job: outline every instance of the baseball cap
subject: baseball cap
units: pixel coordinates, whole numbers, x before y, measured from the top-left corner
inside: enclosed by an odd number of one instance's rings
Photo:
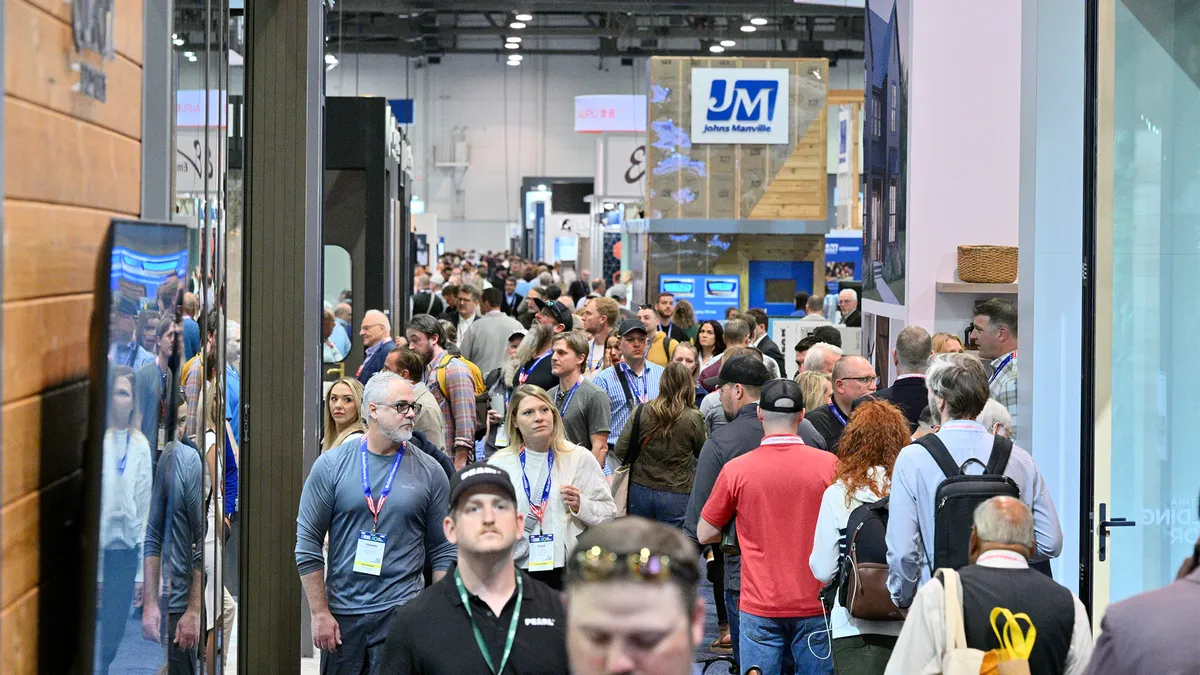
[[[624,336],[634,331],[640,331],[643,333],[647,333],[645,326],[639,319],[624,319],[619,325],[617,333],[621,336]]]
[[[573,321],[571,317],[571,311],[562,303],[558,301],[547,302],[543,300],[535,298],[532,301],[538,309],[538,313],[544,312],[554,318],[557,323],[565,325],[569,329],[573,325]]]
[[[769,374],[766,367],[761,360],[748,355],[739,355],[729,359],[723,364],[718,375],[714,377],[707,378],[704,383],[707,387],[716,387],[728,383],[733,383],[756,387],[762,387],[769,379]]]
[[[451,477],[449,498],[451,510],[455,507],[461,495],[469,489],[481,485],[490,485],[499,487],[504,494],[516,503],[516,491],[506,471],[481,462],[469,464],[457,472]]]
[[[769,381],[763,386],[759,403],[760,408],[767,411],[786,413],[799,413],[804,411],[803,391],[800,385],[793,380],[783,379],[775,379]]]
[[[508,336],[507,340],[510,341],[515,337],[519,337],[524,338],[527,332],[523,329],[518,329],[520,330],[515,330]]]

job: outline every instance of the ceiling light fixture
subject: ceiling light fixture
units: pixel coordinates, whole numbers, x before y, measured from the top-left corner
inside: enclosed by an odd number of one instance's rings
[[[735,41],[731,39],[728,39],[720,41],[720,45],[727,48],[732,47],[736,45]]]
[[[768,20],[765,18],[759,17],[755,17],[750,19],[750,23],[756,26],[763,26],[768,24]]]
[[[519,54],[513,54],[508,57],[509,61],[514,61],[519,62],[523,60],[523,56]]]
[[[507,61],[507,66],[518,66],[522,63],[520,61],[516,61],[511,60]]]
[[[746,24],[739,27],[742,32],[749,33],[755,32],[758,29],[754,25]]]
[[[183,53],[184,57],[190,58],[195,56],[193,55],[195,55],[193,51],[186,51]]]
[[[173,38],[173,44],[176,46],[183,46],[185,43],[184,39],[176,37],[177,38]]]
[[[515,22],[510,23],[510,28],[515,29],[524,29],[527,25],[526,23],[518,21],[513,21]]]
[[[506,43],[504,46],[505,48],[511,50],[515,50],[520,48],[520,44],[516,43],[513,43],[509,42],[511,43]]]
[[[521,43],[523,38],[515,36],[511,36],[506,38],[506,43]]]
[[[713,53],[721,53],[725,51],[725,49],[723,46],[716,44],[709,46],[709,51]]]
[[[528,21],[532,21],[533,17],[530,13],[517,13],[514,18],[518,21],[526,22]]]

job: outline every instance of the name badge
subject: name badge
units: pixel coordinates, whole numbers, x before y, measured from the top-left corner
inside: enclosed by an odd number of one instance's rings
[[[360,531],[353,568],[354,572],[362,573],[374,576],[380,576],[382,568],[386,539],[385,534]]]
[[[552,534],[529,535],[529,558],[528,571],[546,571],[554,569],[554,546]]]
[[[496,428],[495,445],[498,448],[506,448],[509,444],[509,438],[504,424],[500,423]]]

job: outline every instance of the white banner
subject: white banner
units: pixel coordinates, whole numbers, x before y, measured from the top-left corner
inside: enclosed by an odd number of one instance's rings
[[[692,106],[691,143],[696,144],[786,144],[788,140],[788,117],[790,73],[789,69],[741,68],[694,68],[692,72]]]
[[[605,135],[597,138],[596,158],[597,160],[595,194],[606,199],[644,199],[646,179],[646,141],[644,136],[612,135]]]
[[[646,132],[647,104],[646,95],[587,95],[575,97],[575,131],[588,133],[609,132]]]

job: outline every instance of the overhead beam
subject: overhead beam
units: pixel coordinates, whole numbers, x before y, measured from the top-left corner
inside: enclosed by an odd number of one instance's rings
[[[865,11],[861,8],[817,5],[802,3],[784,3],[777,0],[742,0],[733,4],[728,0],[690,0],[685,3],[649,3],[645,0],[572,0],[569,4],[570,11],[564,12],[563,0],[524,0],[517,9],[533,13],[564,14],[577,14],[583,12],[618,12],[646,14],[652,5],[655,16],[686,16],[709,13],[724,16],[733,11],[739,14],[759,14],[767,18],[787,16],[831,15],[862,16]],[[441,12],[465,11],[478,12],[499,10],[494,0],[339,0],[334,11],[390,13]]]
[[[709,57],[709,53],[701,53],[697,48],[667,48],[651,50],[644,50],[633,48],[619,49],[612,53],[602,53],[596,45],[585,49],[544,49],[523,47],[520,52],[526,56],[536,55],[547,56],[586,56],[612,58],[647,58],[653,56],[692,57]],[[721,58],[819,58],[860,60],[864,58],[863,51],[850,49],[826,50],[819,43],[813,44],[801,43],[796,49],[780,50],[740,50],[728,49],[721,54]],[[423,51],[415,49],[405,50],[400,42],[377,41],[371,42],[347,43],[341,46],[331,41],[332,49],[340,49],[346,53],[379,54],[395,54],[403,56],[416,57],[426,55]],[[507,54],[504,50],[480,48],[459,48],[445,50],[439,53],[453,54],[494,55],[499,63]]]

